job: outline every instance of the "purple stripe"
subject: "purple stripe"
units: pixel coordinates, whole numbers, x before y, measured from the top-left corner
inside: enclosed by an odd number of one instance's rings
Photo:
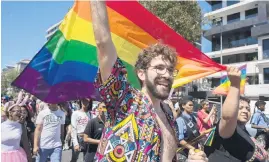
[[[91,98],[96,100],[100,100],[99,94],[96,90],[91,82],[80,81],[76,81],[60,83],[52,86],[48,85],[40,73],[29,67],[26,67],[22,74],[11,84],[16,86],[25,90],[32,94],[41,100],[48,103],[58,103],[71,100],[85,98]]]

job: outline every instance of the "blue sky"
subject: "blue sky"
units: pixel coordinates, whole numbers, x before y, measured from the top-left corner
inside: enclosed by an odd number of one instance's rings
[[[13,65],[17,62],[23,59],[32,59],[32,58],[44,44],[46,41],[45,37],[47,29],[54,24],[60,21],[64,16],[67,12],[70,7],[72,7],[73,3],[72,1],[60,1],[56,2],[50,1],[44,2],[30,1],[28,2],[2,1],[1,9],[2,11],[2,26],[1,31],[2,35],[1,40],[1,49],[2,47],[1,56],[1,69],[7,65]],[[202,11],[206,12],[210,11],[209,5],[204,1],[199,1],[200,6],[202,7]],[[202,51],[208,52],[209,43],[204,39],[201,41],[206,45],[202,47]]]

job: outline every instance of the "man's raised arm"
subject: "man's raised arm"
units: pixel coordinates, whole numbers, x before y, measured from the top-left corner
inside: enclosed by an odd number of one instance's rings
[[[110,31],[107,12],[106,5],[105,1],[91,1],[91,9],[92,21],[95,39],[98,53],[98,59],[101,75],[102,81],[106,81],[111,73],[112,68],[117,58],[117,55],[115,47],[112,41]]]

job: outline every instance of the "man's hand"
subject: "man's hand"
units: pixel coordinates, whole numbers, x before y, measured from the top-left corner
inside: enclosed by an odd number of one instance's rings
[[[39,147],[35,146],[33,149],[33,154],[36,155],[37,155],[39,151]]]
[[[238,68],[234,67],[227,67],[227,72],[230,82],[231,82],[231,86],[235,86],[236,87],[240,86],[241,78],[241,72]]]
[[[79,145],[76,145],[74,148],[75,153],[76,152],[80,151],[80,149]]]
[[[195,151],[194,149],[190,149],[189,152],[188,158],[187,161],[190,162],[208,162],[208,160],[205,153],[204,152],[199,150],[200,151]]]

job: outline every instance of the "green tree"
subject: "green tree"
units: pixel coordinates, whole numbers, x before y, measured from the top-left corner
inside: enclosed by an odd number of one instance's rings
[[[202,19],[201,10],[197,2],[198,1],[140,1],[141,4],[162,20],[179,34],[185,38],[187,40],[192,43],[199,41],[201,38],[201,23]]]
[[[15,68],[8,71],[4,72],[2,72],[1,77],[1,90],[3,94],[6,93],[7,93],[8,88],[11,88],[11,83],[16,79],[19,74],[19,73]]]

